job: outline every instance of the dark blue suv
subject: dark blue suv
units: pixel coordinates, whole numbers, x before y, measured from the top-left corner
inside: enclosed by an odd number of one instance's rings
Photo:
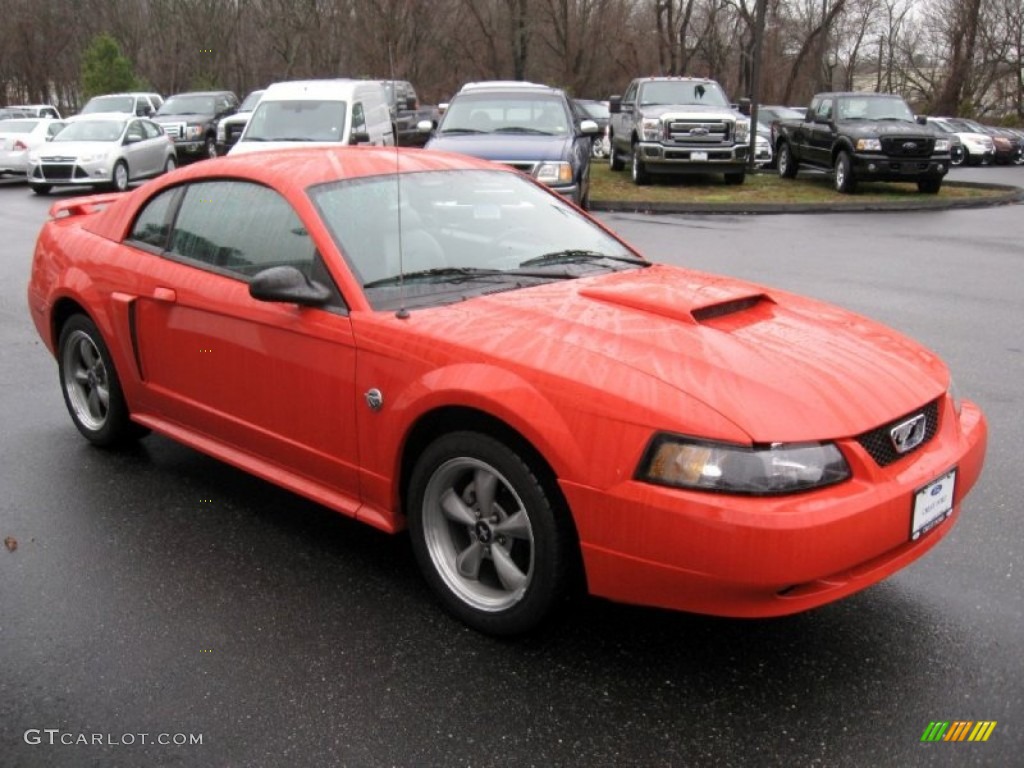
[[[546,184],[585,209],[589,206],[589,166],[592,138],[599,130],[596,122],[586,117],[561,90],[542,85],[513,81],[492,81],[466,84],[451,101],[434,135],[427,144],[426,148],[460,153],[512,166]]]

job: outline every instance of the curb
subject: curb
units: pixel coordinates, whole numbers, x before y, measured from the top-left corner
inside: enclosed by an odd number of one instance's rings
[[[763,215],[778,214],[928,211],[990,207],[1024,202],[1024,188],[1007,185],[964,181],[946,181],[943,186],[991,190],[998,193],[984,198],[963,198],[944,200],[932,196],[921,200],[893,202],[877,201],[858,202],[855,195],[847,202],[803,204],[757,203],[693,203],[645,202],[591,200],[590,210],[596,212],[638,213],[643,214],[700,214]]]

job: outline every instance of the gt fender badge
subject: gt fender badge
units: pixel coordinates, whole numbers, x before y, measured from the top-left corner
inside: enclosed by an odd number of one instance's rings
[[[380,390],[376,388],[372,388],[366,392],[364,396],[367,404],[370,409],[375,412],[379,411],[383,406],[383,396]]]

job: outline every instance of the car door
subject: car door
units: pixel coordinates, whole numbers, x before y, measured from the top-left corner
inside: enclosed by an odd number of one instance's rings
[[[834,111],[836,102],[831,98],[822,98],[819,102],[814,121],[807,124],[809,131],[809,158],[817,164],[824,166],[831,166],[831,149],[834,137],[834,131],[832,127],[832,122],[835,118]]]
[[[164,423],[273,467],[306,477],[343,495],[354,506],[359,493],[354,408],[355,349],[349,317],[305,226],[286,199],[270,188],[243,181],[225,179],[175,187],[150,201],[133,224],[129,244],[153,255],[140,277],[133,339],[143,387],[142,405]],[[333,299],[318,308],[252,299],[247,288],[250,278],[265,267],[290,265],[330,287]]]
[[[122,155],[127,162],[131,179],[143,177],[147,174],[151,164],[146,152],[146,135],[140,120],[130,118],[122,140]]]
[[[147,166],[147,175],[155,175],[162,172],[166,159],[168,142],[157,125],[149,120],[140,120],[145,136],[145,144],[148,161]]]

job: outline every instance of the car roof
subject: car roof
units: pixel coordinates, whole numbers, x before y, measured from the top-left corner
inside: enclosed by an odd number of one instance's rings
[[[274,83],[268,86],[262,98],[265,102],[290,98],[337,98],[346,96],[355,92],[356,88],[361,86],[371,88],[375,86],[383,92],[381,81],[360,80],[344,78],[335,79],[319,79],[288,81]]]
[[[495,80],[491,81],[478,81],[465,83],[460,89],[459,93],[470,91],[475,91],[495,89],[505,90],[512,89],[533,89],[558,90],[544,84],[535,83],[527,81],[501,80]]]
[[[62,120],[69,123],[89,120],[112,121],[124,121],[130,119],[143,119],[131,114],[120,112],[95,112],[97,113],[78,114]]]
[[[223,90],[215,90],[211,91],[191,91],[175,93],[167,98],[172,98],[182,96],[205,96],[234,95],[233,91]]]

